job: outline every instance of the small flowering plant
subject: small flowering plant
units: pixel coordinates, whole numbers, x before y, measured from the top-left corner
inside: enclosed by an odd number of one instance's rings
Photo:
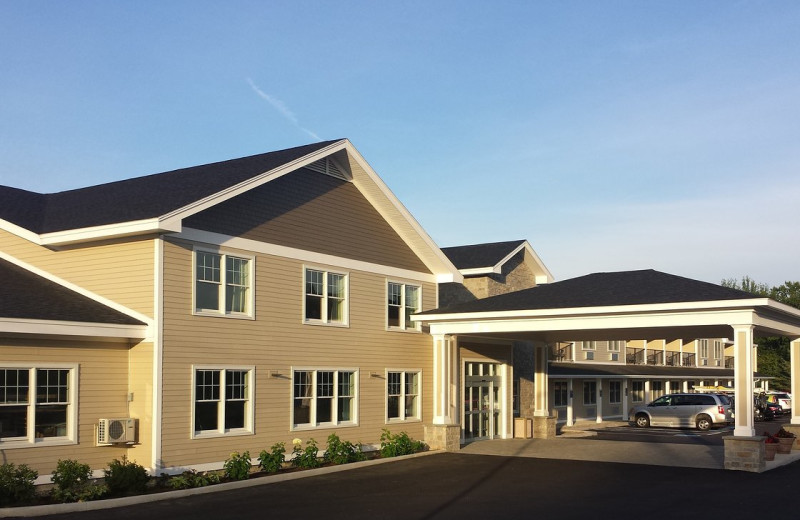
[[[768,433],[766,433],[766,437],[765,442],[767,444],[778,444],[778,441],[776,437],[771,435]]]
[[[795,434],[782,428],[775,434],[776,439],[777,438],[796,438]]]

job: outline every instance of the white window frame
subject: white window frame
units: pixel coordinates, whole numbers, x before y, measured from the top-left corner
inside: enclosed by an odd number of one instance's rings
[[[320,325],[339,327],[349,327],[349,300],[350,302],[349,286],[350,276],[348,272],[344,272],[311,265],[304,265],[302,273],[302,320],[303,324]],[[323,277],[321,301],[320,319],[311,319],[307,318],[307,277],[308,271],[314,271],[322,273]],[[344,293],[342,301],[342,321],[332,321],[328,319],[328,303],[329,299],[328,290],[328,275],[337,275],[343,277]]]
[[[597,406],[597,381],[583,381],[583,406]],[[587,393],[587,385],[591,387],[592,391],[589,393]],[[587,395],[589,396],[589,400],[587,403]]]
[[[625,340],[609,340],[608,343],[608,351],[611,352],[619,353],[621,350],[622,346],[626,344]]]
[[[713,349],[714,355],[714,359],[720,360],[722,359],[724,350],[722,341],[720,340],[714,340],[714,345]]]
[[[359,425],[359,370],[355,368],[327,367],[292,367],[291,371],[290,408],[290,431],[303,431],[334,427],[355,427]],[[306,397],[311,400],[309,415],[309,423],[296,424],[294,414],[296,397],[295,392],[295,376],[296,372],[310,372],[312,385],[311,395]],[[334,372],[332,404],[331,416],[333,421],[321,423],[317,421],[317,408],[318,398],[317,393],[318,380],[317,376],[319,372]],[[352,399],[353,407],[352,419],[348,421],[338,421],[339,381],[339,375],[342,371],[351,373],[354,382]]]
[[[701,359],[708,359],[709,347],[708,343],[708,339],[698,339],[698,357]]]
[[[422,421],[422,388],[423,386],[421,369],[387,369],[385,373],[386,378],[385,393],[385,424],[397,423],[418,422]],[[401,374],[400,386],[401,392],[398,396],[399,398],[399,408],[400,416],[395,418],[388,417],[388,403],[390,395],[388,386],[390,373],[397,373]],[[411,416],[406,416],[405,409],[406,411],[405,400],[407,395],[406,390],[406,379],[408,374],[417,374],[417,389],[415,411],[415,415]]]
[[[569,402],[569,382],[566,380],[558,380],[554,382],[553,392],[554,396],[553,402],[554,408],[563,408],[568,406]],[[563,403],[559,398],[560,394],[563,398]],[[563,385],[563,389],[559,389],[559,385]]]
[[[645,382],[642,380],[633,380],[630,385],[631,401],[636,403],[645,401]],[[640,399],[637,399],[637,392],[641,392]],[[637,391],[636,386],[641,385],[641,389]]]
[[[386,325],[386,329],[392,331],[417,332],[421,332],[421,322],[414,322],[406,323],[405,315],[407,306],[406,295],[406,287],[417,287],[417,299],[416,312],[421,312],[422,300],[422,286],[418,284],[398,281],[390,279],[386,281],[385,287],[386,291],[386,311],[385,315]],[[401,296],[401,303],[399,307],[399,326],[390,326],[388,317],[390,286],[393,284],[401,287],[400,298]]]
[[[581,341],[581,350],[586,351],[596,351],[597,346],[596,341]]]
[[[255,376],[256,372],[254,366],[227,365],[191,365],[191,415],[190,430],[192,439],[250,435],[254,435],[255,389]],[[196,388],[198,371],[220,371],[219,386],[219,392],[217,416],[217,430],[195,430],[195,414],[197,399]],[[225,405],[226,377],[228,371],[247,372],[245,415],[244,428],[225,429]]]
[[[29,370],[28,387],[28,403],[16,403],[0,404],[0,406],[27,406],[27,436],[0,439],[0,450],[8,449],[77,444],[78,426],[78,400],[79,364],[48,363],[44,364],[20,363],[0,363],[0,369],[19,370]],[[36,416],[37,380],[37,370],[67,370],[67,394],[68,398],[66,414],[66,436],[36,438]]]
[[[621,404],[622,400],[622,382],[619,380],[610,380],[609,383],[609,404]],[[616,391],[614,390],[614,386],[616,386]]]
[[[230,253],[219,249],[199,247],[195,247],[192,256],[192,296],[193,314],[200,316],[222,317],[242,319],[255,319],[255,289],[256,285],[255,274],[255,256],[236,253]],[[208,309],[198,307],[198,301],[197,286],[199,282],[198,277],[198,254],[211,254],[220,256],[219,309]],[[228,257],[248,261],[248,279],[246,305],[247,310],[243,312],[230,312],[226,311],[227,277],[227,261]]]

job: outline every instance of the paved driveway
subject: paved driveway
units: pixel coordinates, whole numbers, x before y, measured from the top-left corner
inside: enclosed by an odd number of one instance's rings
[[[794,464],[761,474],[702,469],[451,453],[440,453],[427,456],[295,480],[110,510],[92,511],[47,517],[54,520],[63,519],[90,520],[164,518],[172,520],[208,518],[348,519],[495,519],[516,518],[575,519],[643,517],[675,519],[693,515],[726,517],[730,519],[768,517],[797,518],[798,512],[793,500],[774,501],[767,507],[761,502],[762,490],[769,489],[772,497],[792,497],[800,479],[800,465]]]

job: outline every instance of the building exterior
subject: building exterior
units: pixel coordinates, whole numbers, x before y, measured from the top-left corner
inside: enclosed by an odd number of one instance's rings
[[[515,417],[531,418],[537,435],[552,436],[556,422],[622,416],[627,406],[678,386],[735,380],[748,384],[753,379],[751,326],[800,336],[800,314],[765,299],[656,272],[604,273],[557,283],[527,241],[439,249],[348,140],[337,140],[54,194],[40,194],[0,186],[0,448],[6,461],[31,465],[45,483],[59,458],[75,458],[99,471],[111,460],[124,455],[157,473],[219,468],[232,451],[256,453],[278,442],[314,439],[322,445],[329,434],[374,446],[384,429],[406,432],[436,448],[457,449],[461,442],[514,436]],[[734,371],[719,365],[718,343],[733,336],[727,355],[742,360]],[[725,313],[705,314],[708,299],[725,302]],[[624,323],[602,309],[630,305]],[[658,305],[672,306],[671,319],[663,322],[652,313]],[[663,287],[679,287],[674,298],[658,303]],[[585,313],[595,313],[590,327]]]

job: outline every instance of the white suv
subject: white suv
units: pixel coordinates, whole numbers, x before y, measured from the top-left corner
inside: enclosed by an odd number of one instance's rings
[[[787,393],[781,392],[767,392],[767,401],[772,403],[776,403],[780,405],[784,413],[791,412],[792,407],[791,400],[791,395]]]
[[[660,397],[649,404],[635,407],[630,410],[629,420],[637,426],[642,428],[650,426],[683,427],[695,427],[699,430],[704,431],[708,430],[713,426],[727,425],[732,423],[730,400],[725,395],[697,393],[693,394],[670,394]]]

